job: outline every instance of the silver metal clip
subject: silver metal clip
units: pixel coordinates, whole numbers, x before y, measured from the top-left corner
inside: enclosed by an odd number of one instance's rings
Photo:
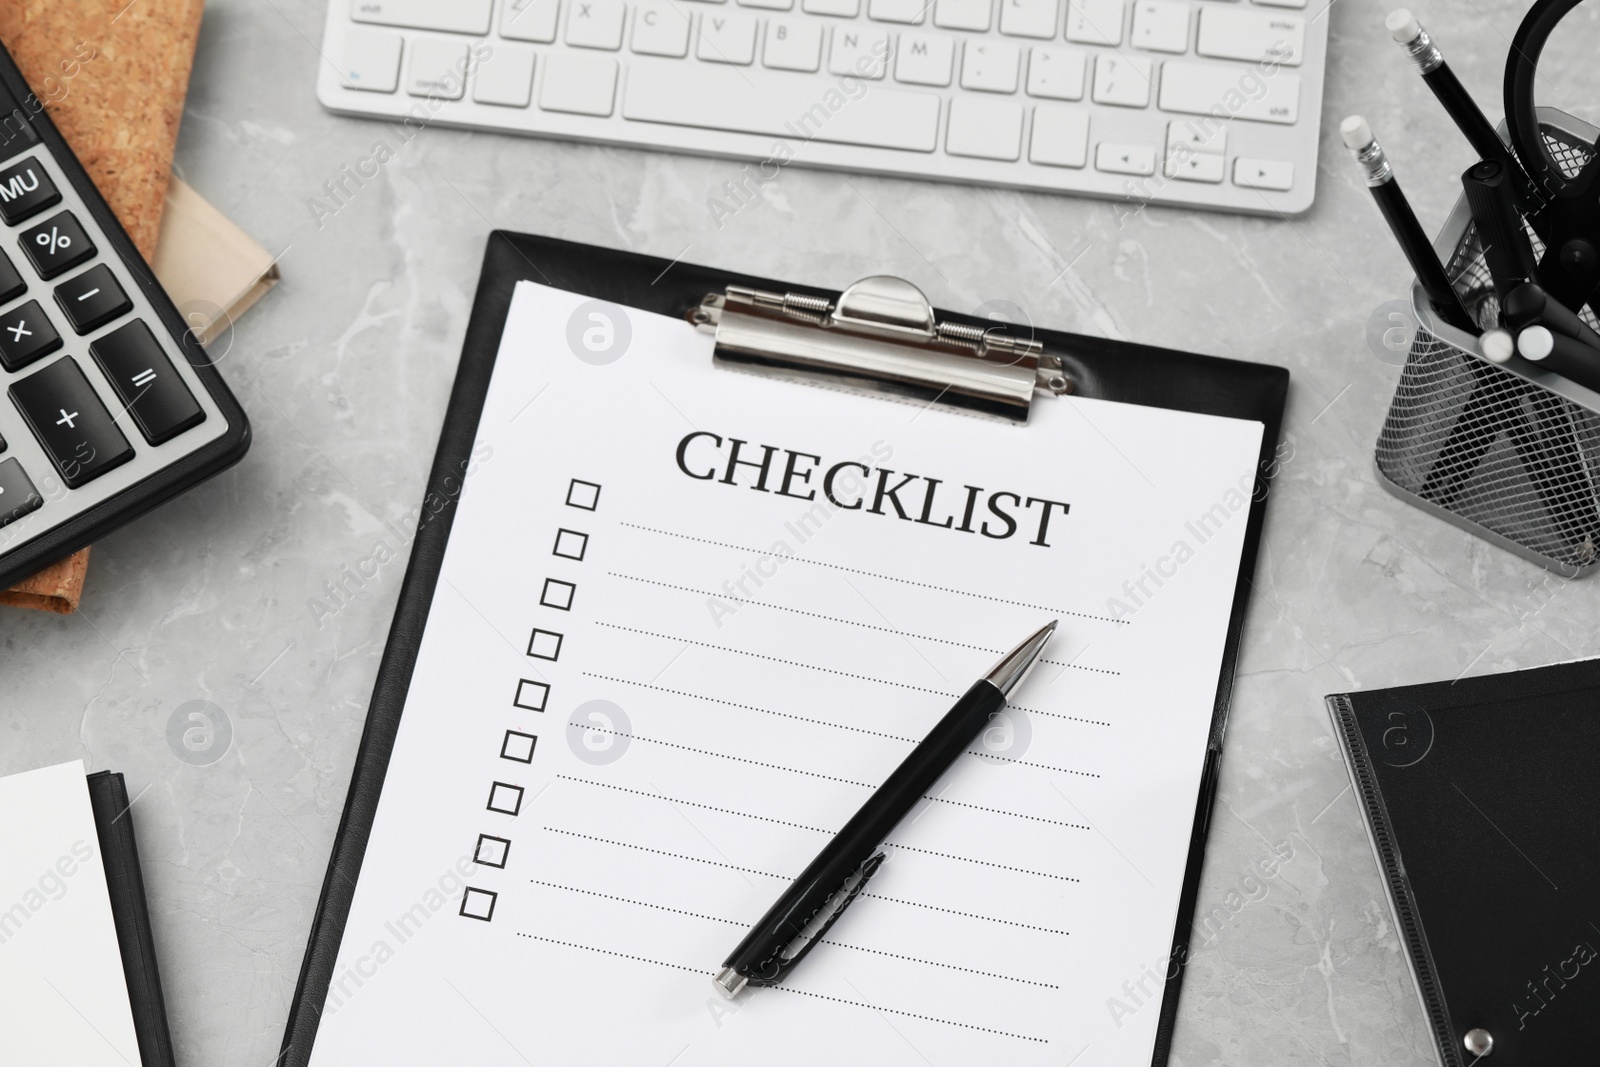
[[[693,324],[716,333],[715,360],[791,375],[824,376],[875,391],[889,392],[1026,421],[1035,391],[1062,396],[1073,389],[1059,356],[1046,353],[1041,342],[1008,334],[1002,326],[982,327],[938,321],[926,296],[913,284],[892,276],[873,276],[858,281],[834,299],[732,286],[723,294],[708,294],[688,316]]]

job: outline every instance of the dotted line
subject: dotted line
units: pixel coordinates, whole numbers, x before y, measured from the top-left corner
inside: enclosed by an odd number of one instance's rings
[[[604,893],[532,879],[531,883],[548,887],[664,911],[704,920],[718,922],[736,926],[748,926],[748,924],[687,911],[657,904],[623,898]]]
[[[1043,611],[1123,625],[1129,625],[1130,621],[991,596],[954,588],[944,587],[893,576],[802,557],[788,557],[797,561],[833,569],[905,584],[923,588]],[[760,550],[626,522],[622,522],[622,526],[648,532],[758,555],[768,555]]]
[[[784,771],[866,788],[876,788],[869,784],[836,777],[816,772],[792,768],[661,740],[615,730],[605,730],[582,722],[569,722],[569,727],[590,732],[600,732],[614,736],[639,740],[704,755],[733,760],[770,769],[776,769]]]
[[[1108,727],[1112,725],[1108,722],[1058,713],[1039,710],[1008,703],[1008,707],[1028,714],[1069,720],[1089,724]]]
[[[1076,883],[1080,883],[1080,879],[1074,877],[1018,868],[979,859],[951,854],[884,841],[886,846],[948,859],[963,861],[1009,871]]]
[[[1062,936],[1071,936],[1068,931],[1042,927],[993,917],[964,912],[923,903],[898,899],[863,891],[861,896],[914,907],[926,909],[973,919],[997,923],[1040,932],[1055,934]]]
[[[840,942],[820,937],[818,942],[832,946],[861,951],[925,965],[948,969],[1055,990],[1060,988],[1056,985],[1038,981],[1013,977],[942,962],[922,959],[877,949]],[[609,900],[739,927],[747,927],[749,923],[706,915],[672,907],[534,879],[529,880],[534,884]]]
[[[1101,774],[1058,767],[1025,760],[1015,759],[984,752],[969,751],[965,754],[977,757],[997,760],[1046,770],[1058,773],[1064,773],[1097,779],[1102,778]]]
[[[926,796],[925,799],[954,805],[986,812],[1046,823],[1063,827],[1084,830],[1093,829],[1086,825],[1069,823],[1037,816],[1002,810],[950,799],[938,796]]]
[[[638,962],[642,962],[681,970],[696,974],[713,975],[711,971],[668,962],[650,959],[590,946],[573,943],[531,934],[518,932],[518,936],[553,944],[605,954]]]
[[[607,622],[599,621],[596,625],[671,641],[675,641],[747,656],[768,661],[817,671],[861,681],[869,681],[919,692],[942,696],[952,695],[943,691],[885,679],[842,671],[835,669],[700,641],[682,637],[677,637]]]
[[[688,698],[702,700],[744,710],[748,710],[812,724],[827,726],[912,744],[917,743],[916,739],[903,737],[859,727],[805,717],[652,684],[584,671],[585,676],[641,687]]]
[[[1059,986],[1048,983],[993,973],[956,965],[912,957],[877,949],[843,943],[820,937],[818,942],[838,947],[847,948],[925,965],[937,967],[1003,980],[1017,982],[1058,991]]]
[[[1000,656],[1005,650],[976,645],[928,635],[915,633],[839,617],[832,616],[784,605],[712,592],[612,571],[610,576],[734,602],[788,612],[826,621],[849,625],[909,638],[915,638]],[[1085,666],[1076,663],[1042,658],[1039,662],[1114,676],[1121,676],[1121,671]]]
[[[611,840],[553,827],[545,826],[545,830],[598,842],[706,864],[764,876],[788,882],[793,880],[792,876],[780,875],[702,858],[673,853],[644,846]]]
[[[895,635],[921,639],[996,655],[1001,655],[1005,651],[931,636],[907,632],[873,624],[832,616],[793,607],[706,591],[612,571],[607,573],[613,576],[704,596],[781,611],[785,611],[826,621],[855,626]]]
[[[824,834],[831,834],[836,832],[816,827],[778,819],[665,796],[609,783],[604,783],[557,773],[557,778],[603,788],[611,789],[660,800],[675,804],[681,804],[715,812],[733,815]]]
[[[1010,1038],[1043,1044],[1049,1043],[1046,1039],[1038,1038],[920,1014],[863,1003],[782,985],[766,987],[777,991],[807,996],[830,1001],[932,1022],[940,1023]]]

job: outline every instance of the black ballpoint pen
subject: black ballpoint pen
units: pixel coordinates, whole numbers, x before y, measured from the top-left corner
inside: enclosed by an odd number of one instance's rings
[[[965,693],[749,931],[725,961],[712,981],[725,996],[734,997],[748,985],[775,985],[803,958],[851,903],[885,858],[879,848],[883,841],[1006,704],[1008,694],[1022,681],[1058,625],[1053,620],[1011,651]]]

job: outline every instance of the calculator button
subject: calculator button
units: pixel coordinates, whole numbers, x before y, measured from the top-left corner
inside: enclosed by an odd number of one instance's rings
[[[134,320],[90,345],[90,352],[149,443],[159,445],[203,421],[204,413],[176,371],[154,335],[144,321]]]
[[[43,279],[51,279],[93,257],[97,250],[74,216],[70,211],[64,211],[23,232],[21,239],[21,247]]]
[[[128,312],[132,306],[127,296],[108,267],[102,263],[56,287],[55,294],[56,300],[78,334],[86,334]]]
[[[27,282],[11,263],[10,259],[0,252],[0,303],[6,303],[25,292],[27,288]]]
[[[0,461],[0,528],[26,516],[41,507],[44,502],[18,461],[14,458]]]
[[[0,172],[0,215],[8,225],[16,225],[37,212],[59,202],[62,196],[35,158],[28,158]]]
[[[16,371],[61,347],[62,341],[36,300],[31,300],[0,316],[0,363],[7,371]]]
[[[76,361],[70,355],[11,385],[10,396],[51,458],[69,488],[76,489],[133,458],[134,451],[116,425]]]

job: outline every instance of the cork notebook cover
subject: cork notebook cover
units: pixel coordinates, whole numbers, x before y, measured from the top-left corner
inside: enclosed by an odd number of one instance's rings
[[[0,0],[0,38],[146,260],[153,258],[204,0]],[[81,597],[89,552],[86,548],[0,594],[0,603],[71,613]]]

